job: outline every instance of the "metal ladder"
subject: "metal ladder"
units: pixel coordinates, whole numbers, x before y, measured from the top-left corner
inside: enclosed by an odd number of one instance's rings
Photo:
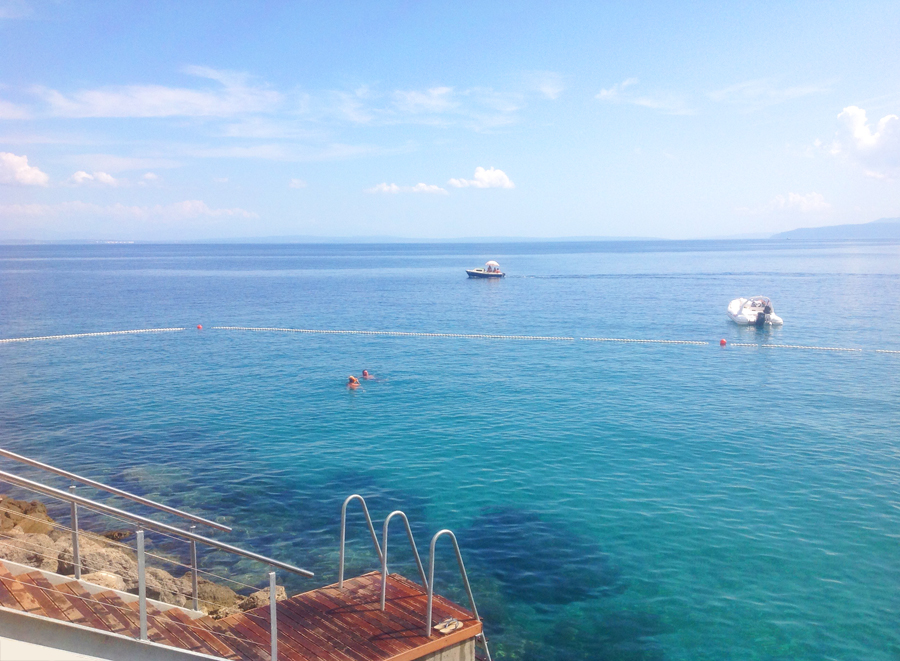
[[[382,582],[380,603],[381,611],[385,610],[388,569],[388,534],[390,521],[397,515],[402,519],[423,585],[427,594],[426,623],[425,636],[432,637],[435,554],[436,542],[443,536],[449,536],[452,542],[461,576],[475,619],[481,622],[457,540],[453,532],[448,529],[439,530],[431,539],[429,553],[429,566],[427,578],[406,514],[399,510],[392,511],[384,521],[382,532],[382,542],[379,546],[376,532],[365,500],[360,494],[352,494],[343,501],[341,512],[341,521],[338,588],[343,588],[345,559],[346,527],[346,516],[348,505],[355,500],[359,501],[381,566]],[[488,661],[492,661],[486,636],[483,631],[474,637],[481,643]]]

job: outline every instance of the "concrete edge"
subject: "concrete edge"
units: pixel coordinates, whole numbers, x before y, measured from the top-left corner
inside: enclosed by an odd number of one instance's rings
[[[78,624],[53,619],[0,606],[0,636],[19,641],[112,661],[127,659],[131,661],[195,661],[199,659],[221,661],[221,658],[171,647],[150,641],[142,641],[111,632],[104,632]]]

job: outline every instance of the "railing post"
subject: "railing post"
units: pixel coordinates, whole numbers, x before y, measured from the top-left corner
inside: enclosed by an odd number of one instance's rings
[[[139,529],[136,533],[137,539],[138,582],[139,609],[140,625],[140,640],[148,640],[147,613],[146,590],[145,559],[144,546],[144,531]]]
[[[275,572],[269,572],[270,623],[271,649],[271,661],[277,661],[278,648],[277,645],[277,638],[278,624],[277,626],[276,576]]]
[[[192,588],[192,604],[193,610],[198,611],[199,609],[198,586],[198,570],[197,547],[195,540],[190,540],[190,545]],[[190,525],[190,532],[194,532],[196,527],[195,525]]]
[[[81,566],[80,559],[79,538],[78,531],[79,527],[77,505],[75,502],[71,502],[71,517],[73,558],[74,574],[76,580],[81,580]],[[74,494],[77,485],[71,485],[69,488],[70,492]]]

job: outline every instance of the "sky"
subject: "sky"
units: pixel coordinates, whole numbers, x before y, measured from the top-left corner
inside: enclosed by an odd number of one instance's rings
[[[167,241],[295,236],[437,239],[492,237],[653,237],[679,239],[768,234],[800,227],[866,222],[900,214],[900,3],[894,2],[339,2],[97,2],[0,0],[0,240],[122,240]]]

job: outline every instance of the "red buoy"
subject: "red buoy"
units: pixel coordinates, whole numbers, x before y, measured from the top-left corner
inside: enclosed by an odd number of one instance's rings
[[[721,339],[720,342],[720,346],[726,346],[727,343],[725,339]]]
[[[197,328],[198,330],[202,330],[202,325],[199,325],[198,323]],[[723,341],[724,343],[724,340]]]

